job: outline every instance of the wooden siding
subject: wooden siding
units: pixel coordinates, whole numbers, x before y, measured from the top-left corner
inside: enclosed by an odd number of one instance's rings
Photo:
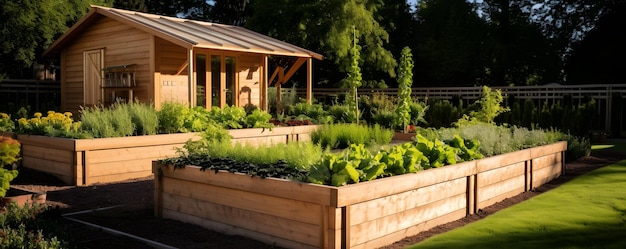
[[[262,56],[244,55],[238,57],[239,61],[238,60],[239,87],[238,91],[239,97],[239,106],[253,105],[259,107],[260,105],[260,91],[261,81],[260,76],[263,69],[261,65],[262,61]]]
[[[100,49],[104,49],[104,67],[132,64],[136,64],[136,85],[134,88],[134,97],[147,101],[154,99],[152,92],[152,84],[150,74],[150,65],[151,35],[111,19],[101,17],[96,21],[70,44],[63,51],[61,55],[62,61],[62,109],[77,114],[83,104],[83,52],[89,50]]]

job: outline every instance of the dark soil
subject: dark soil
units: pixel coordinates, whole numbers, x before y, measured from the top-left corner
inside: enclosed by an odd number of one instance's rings
[[[58,222],[71,240],[82,248],[98,249],[103,248],[215,248],[278,248],[278,247],[239,236],[231,236],[211,231],[201,227],[172,220],[156,218],[153,212],[154,185],[151,177],[116,183],[87,186],[67,186],[52,176],[27,169],[22,169],[12,185],[28,189],[47,192],[47,203],[55,214],[59,217]],[[382,248],[391,249],[402,248],[414,244],[431,236],[454,229],[483,218],[500,210],[552,189],[584,173],[626,158],[624,154],[595,153],[591,155],[566,164],[565,174],[558,178],[530,192],[523,193],[480,210],[475,214],[453,222],[438,226],[414,236],[409,237]],[[84,224],[84,222],[96,225]]]

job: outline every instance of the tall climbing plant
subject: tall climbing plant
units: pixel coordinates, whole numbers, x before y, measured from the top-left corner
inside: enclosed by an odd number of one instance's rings
[[[353,38],[352,36],[353,43],[350,49],[349,54],[351,61],[350,65],[347,70],[348,76],[346,82],[347,86],[349,87],[350,91],[346,96],[345,102],[354,112],[356,119],[357,123],[359,123],[358,93],[357,88],[362,85],[362,79],[361,70],[359,65],[360,61],[360,55],[361,47],[358,43],[358,32],[353,25]]]
[[[404,47],[401,53],[401,55],[397,73],[398,77],[398,102],[397,107],[395,111],[397,117],[396,121],[396,125],[402,126],[405,133],[409,124],[411,120],[411,105],[412,101],[411,96],[411,89],[413,82],[413,75],[412,71],[414,66],[411,50],[409,47]]]

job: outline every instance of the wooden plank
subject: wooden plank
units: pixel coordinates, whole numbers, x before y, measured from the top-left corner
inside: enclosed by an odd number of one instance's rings
[[[499,193],[499,194],[488,199],[484,199],[484,198],[479,201],[477,201],[477,209],[481,209],[489,206],[501,201],[505,199],[519,194],[524,192],[525,191],[523,187],[519,187],[506,192]]]
[[[532,185],[533,189],[538,187],[560,176],[562,172],[561,171],[561,167],[560,163],[556,163],[551,166],[547,167],[546,167],[536,170],[533,171],[533,181]]]
[[[457,211],[462,211],[462,217],[465,216],[465,212],[466,198],[465,194],[461,194],[422,206],[377,219],[352,226],[351,229],[350,244],[355,245],[362,244],[394,232],[404,230],[419,224],[445,215]],[[354,215],[360,215],[356,213]]]
[[[90,171],[87,176],[91,177],[122,174],[143,172],[149,174],[152,172],[151,164],[153,160],[147,159],[139,159],[135,160],[128,160],[116,162],[95,163],[91,162],[89,166]]]
[[[182,144],[191,139],[199,139],[198,133],[179,133],[175,134],[163,134],[143,136],[122,137],[89,139],[78,139],[74,140],[76,144],[76,150],[96,150],[118,148],[127,148],[144,146],[171,145]]]
[[[141,171],[139,172],[129,172],[121,174],[113,174],[96,176],[92,176],[85,178],[89,180],[87,180],[85,185],[92,185],[98,183],[110,183],[121,182],[126,181],[132,179],[136,179],[148,177],[152,175],[149,171]]]
[[[234,189],[266,194],[273,196],[292,199],[324,205],[330,205],[331,192],[337,187],[297,182],[283,179],[270,178],[272,179],[262,179],[258,177],[252,177],[237,173],[230,173],[225,171],[221,171],[217,174],[213,171],[201,171],[199,167],[195,166],[187,166],[183,169],[178,169],[174,170],[172,166],[166,166],[161,168],[164,177],[168,177],[208,184],[221,186]]]
[[[387,196],[439,183],[445,181],[462,178],[475,174],[476,166],[476,161],[470,161],[438,168],[421,171],[414,174],[407,174],[354,184],[343,186],[337,190],[339,192],[336,206],[344,206],[362,202],[369,200],[378,198],[381,196]]]
[[[353,245],[352,246],[353,249],[359,249],[380,248],[401,240],[407,237],[419,234],[421,232],[426,231],[439,225],[445,224],[463,218],[465,215],[464,210],[459,210],[436,218],[431,220],[429,220],[403,230],[398,231],[373,239],[361,244]]]
[[[72,176],[72,165],[65,163],[50,161],[44,159],[28,157],[22,159],[22,163],[23,167],[39,171],[58,175],[62,175],[70,177]]]
[[[555,154],[562,151],[566,151],[567,149],[567,143],[566,141],[563,141],[555,143],[548,145],[535,147],[530,149],[531,157],[535,158],[551,154]]]
[[[508,179],[525,175],[525,162],[521,162],[509,165],[482,172],[479,172],[477,176],[477,183],[479,187],[486,186],[500,182]]]
[[[477,160],[477,172],[484,172],[493,169],[501,167],[504,165],[509,165],[525,161],[530,159],[530,149],[525,149],[527,150],[522,150],[503,154],[485,158]]]
[[[218,204],[244,210],[248,210],[283,218],[307,223],[315,225],[320,225],[321,215],[319,212],[319,205],[311,203],[266,195],[261,193],[255,193],[193,182],[185,181],[169,178],[163,178],[162,182],[162,186],[164,193],[169,193],[181,196]]]
[[[266,234],[275,237],[281,238],[292,241],[297,241],[306,245],[317,246],[320,238],[319,233],[319,225],[305,223],[279,216],[270,215],[249,210],[241,209],[226,205],[226,206],[215,203],[185,197],[173,194],[164,193],[163,208],[166,210],[172,210],[197,217],[199,219],[204,219],[234,226],[248,230]]]
[[[551,154],[532,159],[533,163],[533,169],[536,170],[546,167],[550,167],[554,165],[555,164],[560,164],[560,153],[556,153],[558,154]]]
[[[512,178],[507,179],[494,184],[483,186],[478,185],[477,198],[478,198],[477,202],[481,202],[499,195],[501,193],[507,193],[513,190],[520,189],[522,190],[516,193],[518,194],[524,192],[525,186],[525,179],[526,179],[524,175],[520,175],[520,176]]]
[[[268,244],[275,244],[280,247],[298,249],[315,249],[319,247],[315,246],[312,246],[272,236],[262,233],[241,228],[205,219],[199,219],[198,217],[171,210],[163,210],[163,218],[181,221],[187,223],[196,225],[215,231],[230,235],[238,235],[247,237]]]
[[[42,147],[30,144],[22,144],[21,149],[22,153],[21,158],[36,158],[51,161],[70,164],[74,161],[73,155],[73,151],[66,150],[62,150],[46,147]]]
[[[456,196],[466,193],[467,179],[465,177],[428,186],[388,196],[385,196],[365,202],[351,205],[351,210],[355,213],[360,215],[352,217],[351,223],[354,225],[373,220],[398,213],[445,199],[452,196]]]
[[[51,137],[35,135],[18,134],[17,139],[21,144],[26,145],[32,145],[42,147],[47,147],[61,150],[65,150],[74,151],[76,147],[74,139],[62,138]]]
[[[175,156],[178,148],[182,148],[184,144],[172,144],[170,145],[147,146],[137,147],[133,147],[117,149],[96,150],[92,150],[90,154],[90,162],[94,164],[114,162],[133,161],[140,162],[143,158],[143,161],[147,161],[149,166],[151,167],[151,161]]]

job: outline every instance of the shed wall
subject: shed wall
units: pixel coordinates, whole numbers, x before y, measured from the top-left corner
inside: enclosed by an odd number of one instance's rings
[[[186,48],[177,45],[173,43],[157,37],[155,39],[155,71],[154,76],[157,95],[155,96],[159,99],[154,100],[158,109],[161,103],[170,101],[187,104],[188,102],[189,81],[188,76],[188,52]]]
[[[150,74],[150,55],[152,36],[149,34],[109,18],[100,17],[87,29],[83,31],[63,50],[61,55],[62,65],[62,109],[77,114],[83,104],[84,89],[83,84],[83,52],[91,50],[104,49],[104,67],[108,67],[120,65],[136,64],[135,70],[136,86],[132,88],[134,97],[144,101],[150,101],[154,99],[154,94]]]

